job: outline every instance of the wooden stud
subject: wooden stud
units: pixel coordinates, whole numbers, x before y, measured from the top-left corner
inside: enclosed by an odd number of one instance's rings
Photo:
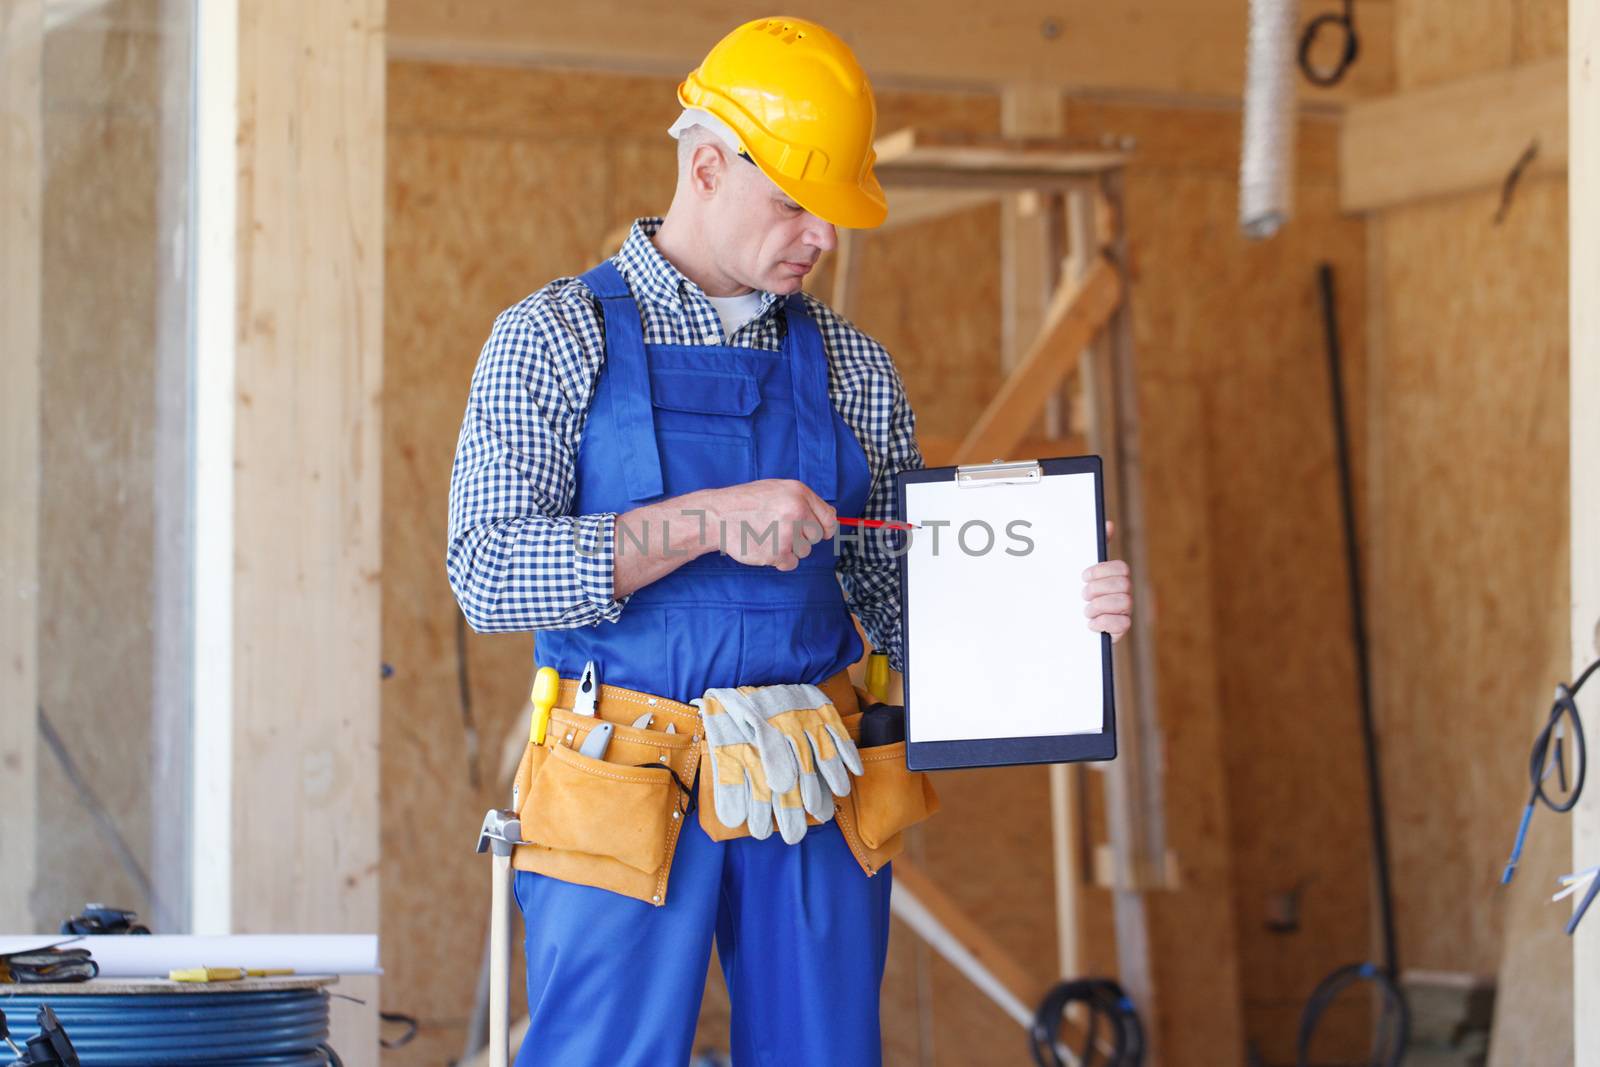
[[[1106,767],[1106,807],[1116,865],[1113,904],[1117,935],[1118,972],[1122,983],[1148,1018],[1158,1012],[1148,922],[1142,890],[1163,887],[1170,864],[1165,846],[1159,722],[1156,715],[1155,658],[1149,612],[1137,613],[1113,663],[1118,697],[1119,758]],[[1154,604],[1144,537],[1139,441],[1139,423],[1130,306],[1122,299],[1112,310],[1105,346],[1094,353],[1095,380],[1085,384],[1091,401],[1089,434],[1092,450],[1107,458],[1105,489],[1107,511],[1118,525],[1119,556],[1129,562],[1134,582],[1134,603]],[[1124,234],[1112,246],[1117,265],[1102,259],[1095,269],[1116,272],[1119,286],[1127,252]],[[1105,194],[1115,211],[1122,212],[1121,173],[1105,178]],[[1160,1054],[1152,1034],[1153,1057]]]
[[[1594,296],[1600,289],[1600,12],[1590,0],[1570,0],[1568,20],[1569,111],[1572,137],[1569,180],[1570,332],[1570,466],[1572,658],[1574,672],[1600,656],[1600,413],[1600,307]],[[1592,1009],[1600,995],[1600,917],[1591,910],[1574,935],[1574,1023],[1575,1063],[1600,1063],[1600,1016]],[[1576,869],[1600,863],[1600,790],[1587,789],[1573,816],[1573,864]]]
[[[385,113],[384,0],[239,0],[235,595],[232,916],[237,932],[374,932],[378,926],[378,760],[380,649],[380,399],[382,387]],[[335,1041],[346,1063],[377,1063],[376,980],[342,985],[367,1000],[363,1008],[341,1001],[335,1009]]]
[[[0,355],[0,501],[0,597],[0,744],[0,779],[6,783],[0,819],[0,929],[22,933],[36,928],[30,905],[36,872],[38,644],[40,473],[42,132],[41,87],[43,40],[43,0],[0,0]]]
[[[977,139],[969,135],[937,135],[908,129],[886,139],[908,145],[897,153],[892,144],[885,146],[891,158],[927,165],[986,173],[1019,171],[1024,165],[1043,170],[1052,158],[1075,170],[1080,165],[1073,151],[1055,152],[1038,146],[1059,140],[1064,126],[1065,107],[1059,88],[1049,85],[1009,85],[1000,94],[1002,139]],[[1002,269],[1002,324],[1001,367],[1006,373],[1014,369],[1040,329],[1046,306],[1060,283],[1060,229],[1057,214],[1059,196],[1046,196],[1032,189],[1007,198],[1002,205],[1001,243]],[[1047,396],[1044,433],[1055,436],[1060,430],[1054,391]],[[1121,162],[1114,152],[1107,161]]]
[[[1080,872],[1088,865],[1086,852],[1091,845],[1082,831],[1085,813],[1080,810],[1078,799],[1086,787],[1082,765],[1055,764],[1050,770],[1053,846],[1057,895],[1058,955],[1062,975],[1075,976],[1082,971],[1081,928],[1084,918]],[[1098,220],[1092,206],[1103,198],[1078,189],[1055,200],[1064,217],[1053,227],[1050,235],[1065,242],[1065,248],[1055,250],[1052,259],[1058,274],[1074,284],[1081,284],[1110,242],[1110,234],[1102,241],[1097,231]],[[1065,431],[1082,432],[1074,414],[1080,404],[1086,371],[1099,338],[1093,338],[1077,357],[1080,370],[1076,383],[1071,382],[1051,395],[1046,415],[1047,431],[1059,436]],[[1032,454],[1049,455],[1075,454],[1088,451],[1086,441],[1082,449]]]
[[[1430,197],[1500,186],[1531,144],[1538,147],[1522,176],[1562,173],[1568,156],[1567,64],[1555,58],[1471,77],[1441,85],[1354,104],[1347,110],[1340,138],[1340,200],[1346,211],[1368,211]]]
[[[857,245],[862,237],[853,231],[841,229],[838,233],[834,259],[830,307],[840,315],[849,318],[853,312],[854,296],[858,271],[859,252]]]

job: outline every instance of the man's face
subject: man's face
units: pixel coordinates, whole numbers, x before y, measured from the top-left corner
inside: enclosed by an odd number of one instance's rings
[[[805,277],[823,253],[836,247],[836,228],[802,208],[752,164],[730,152],[725,154],[725,182],[710,211],[713,249],[721,272],[740,285],[784,295],[800,290]]]

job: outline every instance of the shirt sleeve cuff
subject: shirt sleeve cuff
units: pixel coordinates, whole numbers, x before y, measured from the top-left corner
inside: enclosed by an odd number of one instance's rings
[[[593,611],[593,622],[605,621],[616,622],[629,597],[614,598],[615,538],[616,512],[579,516],[573,530],[575,565],[578,581],[586,601]]]

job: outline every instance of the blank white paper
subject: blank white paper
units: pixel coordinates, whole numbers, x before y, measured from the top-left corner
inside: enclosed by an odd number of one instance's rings
[[[960,487],[954,480],[910,483],[906,488],[907,521],[925,527],[912,532],[907,558],[908,677],[910,692],[909,741],[920,742],[1052,736],[1101,732],[1104,719],[1100,633],[1088,629],[1081,573],[1099,560],[1093,473],[1047,476],[1038,483]]]
[[[380,974],[377,935],[308,935],[304,934],[260,935],[106,935],[72,938],[54,934],[0,937],[0,954],[25,951],[70,940],[70,947],[87,948],[98,965],[100,978],[166,977],[171,970],[205,967],[231,967],[247,969],[291,969],[300,974]]]

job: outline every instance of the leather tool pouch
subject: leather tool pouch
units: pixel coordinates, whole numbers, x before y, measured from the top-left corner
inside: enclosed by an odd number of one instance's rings
[[[876,851],[892,847],[898,852],[898,839],[902,830],[929,817],[939,809],[939,799],[926,772],[911,772],[906,765],[906,743],[902,741],[882,746],[859,749],[865,772],[852,783],[856,830],[865,846]]]
[[[692,782],[701,750],[682,722],[674,734],[665,733],[666,717],[657,716],[659,729],[636,729],[629,725],[640,707],[619,701],[592,719],[561,708],[553,708],[544,745],[528,745],[517,773],[518,811],[524,844],[513,852],[515,868],[615,892],[656,905],[664,903],[672,860],[683,825],[692,807],[687,783]],[[614,732],[603,760],[581,755],[577,750],[592,727],[599,721],[613,722]]]
[[[888,745],[859,749],[865,773],[852,777],[850,795],[837,799],[834,818],[862,869],[871,877],[903,849],[903,830],[938,812],[940,803],[928,774],[907,769],[904,741]],[[726,827],[716,818],[708,760],[699,785],[699,817],[701,826],[712,839],[720,841],[749,836],[748,826]],[[858,692],[826,683],[823,687],[838,710],[852,740],[859,740]],[[808,815],[807,826],[821,825],[819,821]]]

